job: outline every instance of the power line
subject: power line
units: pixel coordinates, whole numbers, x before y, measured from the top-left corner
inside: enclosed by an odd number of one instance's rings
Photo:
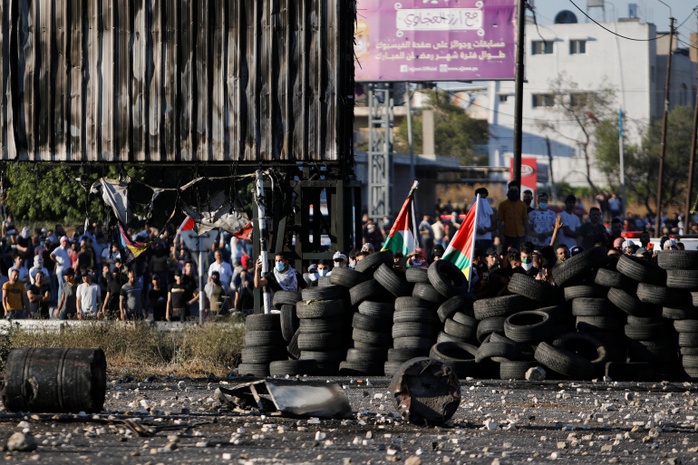
[[[609,29],[602,24],[598,22],[590,16],[577,5],[573,0],[568,1],[576,8],[593,23],[613,35],[626,40],[641,42],[649,42],[656,41],[661,38],[670,35],[666,34],[659,35],[653,38],[645,39],[641,39],[629,37],[615,32]]]

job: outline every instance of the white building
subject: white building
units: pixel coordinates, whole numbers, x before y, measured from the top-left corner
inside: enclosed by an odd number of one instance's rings
[[[663,116],[668,44],[668,36],[657,32],[655,25],[633,18],[600,25],[591,22],[540,25],[526,24],[526,59],[523,104],[522,158],[535,157],[543,179],[547,179],[547,172],[551,158],[555,182],[566,182],[574,186],[588,185],[585,178],[585,159],[580,149],[581,129],[569,117],[553,107],[551,82],[561,76],[577,84],[576,92],[587,92],[610,86],[616,90],[617,99],[610,104],[617,109],[623,108],[626,136],[634,143],[638,143],[649,124]],[[513,155],[515,100],[514,81],[490,82],[488,90],[490,141],[490,166],[510,166]],[[696,64],[691,61],[686,50],[678,50],[675,39],[673,43],[670,107],[678,105],[695,105]],[[593,182],[605,185],[607,180],[597,171],[592,171]],[[541,129],[541,122],[553,123],[555,130]],[[570,19],[571,12],[558,16]],[[590,152],[593,158],[594,149],[592,145]]]

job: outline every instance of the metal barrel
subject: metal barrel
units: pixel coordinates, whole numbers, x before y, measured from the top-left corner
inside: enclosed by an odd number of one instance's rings
[[[106,391],[106,358],[102,349],[67,348],[17,348],[11,350],[6,361],[4,385],[2,393],[2,401],[7,410],[15,412],[100,412],[103,408]]]

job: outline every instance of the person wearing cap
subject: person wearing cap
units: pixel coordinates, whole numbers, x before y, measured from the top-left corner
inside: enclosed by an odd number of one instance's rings
[[[334,253],[333,258],[333,269],[336,268],[346,268],[347,266],[347,256],[339,251],[338,251]],[[331,276],[332,272],[331,270],[328,274],[328,276]]]
[[[82,274],[82,283],[78,285],[76,293],[76,306],[78,319],[95,318],[100,310],[101,292],[99,285],[93,282],[91,271],[84,271]]]
[[[635,242],[629,239],[624,242],[622,247],[623,249],[623,253],[627,255],[635,255],[636,251],[640,248]]]
[[[2,288],[3,294],[2,301],[3,299],[4,314],[5,318],[12,319],[22,319],[26,317],[26,313],[28,309],[28,302],[25,287],[19,280],[19,270],[12,268],[9,272],[9,280],[3,284]]]
[[[538,208],[529,213],[529,220],[530,224],[529,231],[530,242],[538,249],[550,245],[551,238],[554,230],[557,215],[553,211],[548,209],[548,204],[549,198],[547,192],[540,192],[537,198],[538,204]]]
[[[370,254],[374,253],[375,249],[374,245],[371,243],[365,243],[362,245],[361,252],[365,252],[366,254]]]
[[[57,298],[60,303],[65,283],[63,276],[66,270],[71,267],[71,259],[68,251],[69,243],[67,236],[61,236],[59,246],[54,249],[50,254],[51,259],[55,262],[55,274],[58,284],[58,293]]]
[[[426,251],[422,248],[418,247],[411,253],[406,256],[407,260],[406,267],[411,268],[419,268],[426,269],[429,265],[426,258]]]

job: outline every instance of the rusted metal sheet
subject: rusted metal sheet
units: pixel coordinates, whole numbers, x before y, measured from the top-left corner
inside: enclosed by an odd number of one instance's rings
[[[353,111],[353,32],[356,6],[353,0],[66,0],[0,0],[0,85],[3,93],[0,114],[0,144],[2,160],[97,162],[231,162],[254,165],[303,161],[350,164]]]

